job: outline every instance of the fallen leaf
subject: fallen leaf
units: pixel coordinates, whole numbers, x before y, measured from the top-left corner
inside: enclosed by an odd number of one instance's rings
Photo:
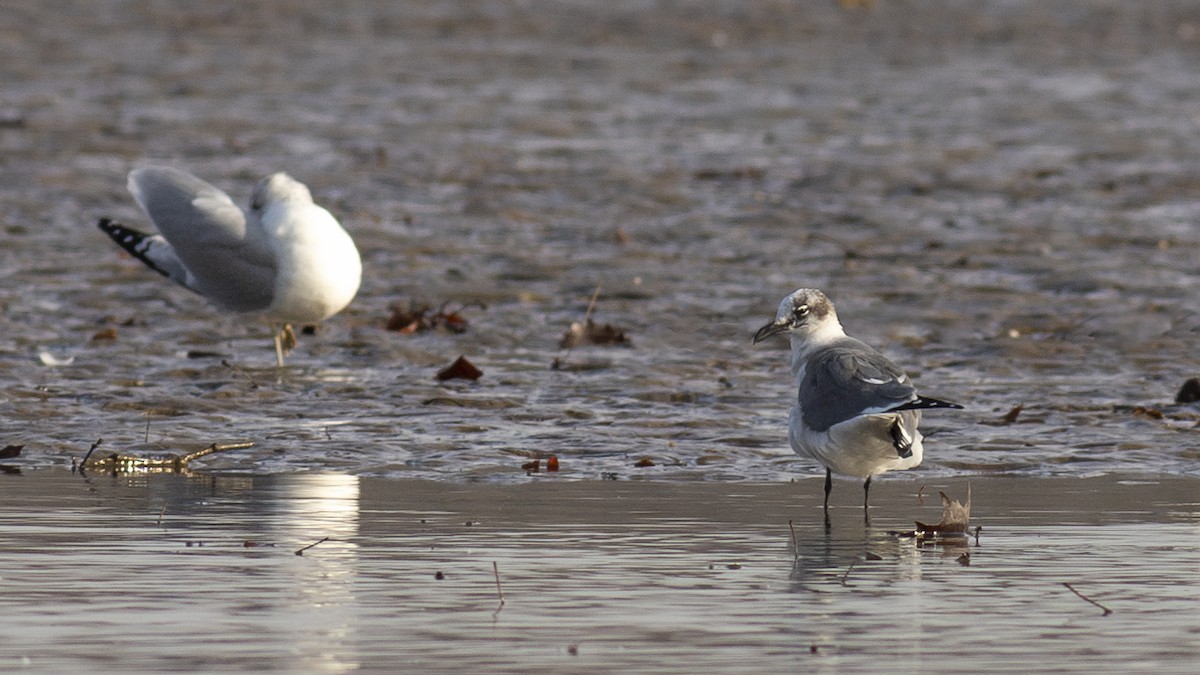
[[[551,455],[546,462],[546,472],[555,472],[559,471],[559,461],[556,455]]]
[[[522,469],[528,472],[532,473],[536,473],[540,471],[540,460],[535,459],[535,460],[522,464]]]
[[[1134,417],[1141,417],[1149,419],[1160,420],[1164,418],[1164,414],[1159,410],[1142,406],[1138,406],[1133,409],[1132,413]]]
[[[9,459],[19,457],[24,445],[8,445],[1,449],[0,450],[0,459]]]
[[[385,325],[386,330],[406,334],[440,329],[457,334],[467,332],[470,323],[460,313],[467,305],[462,306],[456,311],[447,311],[448,302],[435,310],[428,304],[416,304],[411,301],[405,304],[398,303],[392,306],[392,312]],[[476,304],[481,308],[486,308],[483,304]]]
[[[117,330],[113,327],[108,327],[98,331],[91,336],[90,341],[94,342],[103,341],[115,341],[117,338]]]
[[[1007,413],[1001,417],[1000,422],[1003,424],[1012,424],[1016,422],[1023,409],[1023,404],[1017,404]]]
[[[635,462],[634,466],[639,468],[650,467],[655,466],[655,462],[649,457],[643,457]]]
[[[622,329],[611,324],[598,324],[589,318],[582,322],[573,322],[560,340],[560,348],[572,348],[583,344],[606,345],[620,344],[628,346],[631,342]]]
[[[916,520],[915,535],[925,537],[934,537],[950,535],[955,536],[965,536],[967,531],[971,507],[971,486],[968,482],[966,503],[963,504],[951,499],[943,492],[939,492],[942,501],[943,513],[941,521],[934,525],[929,525]]]
[[[440,381],[446,381],[452,379],[459,379],[478,380],[484,373],[463,356],[459,356],[457,360],[437,373],[436,378]]]

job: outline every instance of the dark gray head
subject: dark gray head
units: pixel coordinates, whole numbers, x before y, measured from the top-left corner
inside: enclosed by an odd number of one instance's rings
[[[258,182],[253,192],[250,205],[253,212],[260,212],[274,203],[291,200],[312,203],[311,193],[306,186],[285,173],[279,172],[266,177]]]
[[[817,289],[803,288],[795,291],[781,301],[774,320],[761,328],[754,335],[753,342],[757,343],[777,334],[786,333],[791,337],[803,341],[807,341],[818,335],[832,334],[837,336],[844,335],[833,304],[823,292]]]

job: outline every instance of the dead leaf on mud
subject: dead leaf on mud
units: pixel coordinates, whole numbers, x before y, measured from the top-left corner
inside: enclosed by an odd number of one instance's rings
[[[560,340],[560,348],[569,349],[583,344],[604,345],[630,345],[631,343],[624,330],[612,324],[598,324],[589,318],[582,322],[573,322]]]
[[[100,330],[93,334],[90,340],[91,342],[114,341],[117,339],[117,330],[113,327],[108,327]]]
[[[435,310],[431,305],[419,304],[410,301],[406,303],[397,303],[392,306],[392,312],[385,325],[386,330],[406,334],[411,334],[433,330],[442,330],[460,335],[468,330],[469,322],[460,314],[468,305],[460,306],[456,311],[448,311],[449,302],[444,303]],[[479,308],[487,309],[483,304],[477,304]]]
[[[524,463],[521,468],[528,473],[536,473],[540,472],[540,468],[541,464],[540,460],[535,459],[535,460],[528,462]]]
[[[1134,417],[1157,420],[1160,420],[1164,418],[1164,414],[1159,410],[1142,406],[1138,406],[1133,409],[1132,413]]]
[[[436,376],[437,380],[444,382],[453,379],[460,379],[477,380],[482,376],[483,372],[475,366],[465,356],[461,356],[450,365],[438,372]]]
[[[24,445],[7,445],[0,450],[0,459],[9,459],[19,457]]]
[[[1175,398],[1175,402],[1179,404],[1188,404],[1200,401],[1200,378],[1190,378],[1183,383]]]
[[[634,466],[640,468],[650,467],[655,466],[655,462],[649,457],[643,457],[635,462]]]
[[[559,471],[559,461],[556,455],[551,455],[546,462],[546,472],[555,472]]]

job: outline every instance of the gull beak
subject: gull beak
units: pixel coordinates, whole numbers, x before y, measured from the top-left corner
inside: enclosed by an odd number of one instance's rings
[[[772,336],[782,333],[787,332],[791,327],[786,318],[769,323],[758,330],[753,337],[753,344],[756,344]]]

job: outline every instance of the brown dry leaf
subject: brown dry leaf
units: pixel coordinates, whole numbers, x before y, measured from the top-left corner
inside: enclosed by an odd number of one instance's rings
[[[536,460],[522,464],[522,469],[527,472],[532,473],[538,473],[540,470],[540,460]]]
[[[643,457],[635,462],[634,466],[639,468],[650,467],[655,466],[655,462],[649,457]]]
[[[462,355],[457,360],[437,373],[436,378],[440,381],[445,381],[453,379],[467,379],[473,381],[479,379],[484,373]]]
[[[1160,420],[1164,418],[1164,414],[1159,410],[1142,406],[1138,406],[1133,409],[1132,413],[1134,417],[1140,417],[1148,419]]]
[[[555,472],[559,471],[559,461],[556,455],[551,455],[546,462],[546,472]]]
[[[960,536],[965,536],[968,526],[971,507],[971,486],[968,482],[966,503],[963,504],[951,499],[943,492],[939,492],[942,501],[943,513],[941,521],[934,525],[928,525],[916,520],[916,532],[917,536],[932,537],[949,535]]]
[[[461,314],[464,306],[455,311],[447,311],[448,303],[435,310],[430,305],[409,303],[405,304],[396,303],[392,307],[392,312],[385,325],[386,330],[406,334],[442,329],[452,333],[458,334],[468,331],[469,323]],[[484,307],[481,303],[479,307]]]
[[[1000,422],[1002,424],[1012,424],[1016,422],[1023,409],[1023,404],[1017,404],[1007,413],[1001,417]]]
[[[7,445],[0,450],[0,459],[9,459],[19,457],[24,445]]]
[[[95,332],[90,339],[91,342],[106,341],[115,341],[117,338],[117,330],[113,327],[108,327]]]
[[[560,341],[560,348],[569,349],[583,344],[606,345],[627,345],[632,344],[622,328],[609,324],[598,324],[589,318],[584,322],[573,322]]]

